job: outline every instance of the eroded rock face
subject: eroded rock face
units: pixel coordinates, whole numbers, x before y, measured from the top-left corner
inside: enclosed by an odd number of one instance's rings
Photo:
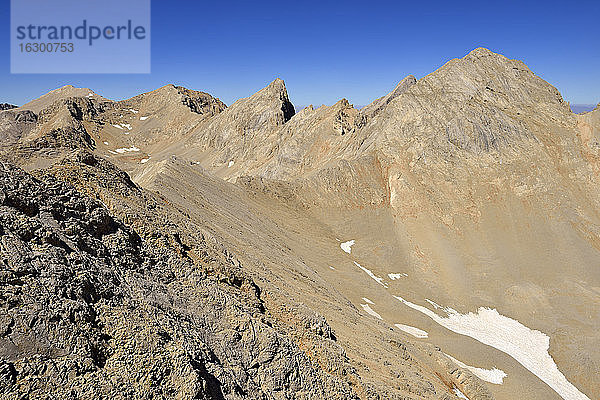
[[[0,103],[0,111],[3,110],[7,110],[15,108],[18,106],[7,103]]]
[[[451,152],[456,148],[474,153],[495,151],[521,146],[529,140],[536,140],[533,126],[524,121],[570,113],[567,104],[556,89],[533,74],[522,62],[509,59],[479,47],[461,59],[452,60],[436,71],[421,79],[390,104],[382,118],[372,125],[370,132],[379,131],[391,140],[411,139],[423,146],[431,147],[430,152]]]
[[[222,111],[226,108],[225,104],[209,95],[207,93],[195,91],[179,86],[173,86],[182,97],[181,102],[189,108],[193,112],[199,114],[207,114],[214,115]]]
[[[201,151],[211,151],[212,166],[220,166],[234,159],[255,162],[261,160],[270,153],[277,140],[274,135],[278,128],[286,123],[295,113],[294,107],[290,101],[284,83],[281,79],[276,79],[266,87],[250,97],[238,100],[221,113],[198,127],[187,143]]]
[[[10,160],[31,160],[55,157],[67,151],[80,148],[92,149],[95,145],[89,131],[91,125],[86,126],[86,121],[93,121],[98,119],[98,115],[107,105],[85,97],[76,97],[58,100],[37,114],[27,110],[19,112],[15,119],[18,123],[13,128],[14,145],[2,146],[3,154]]]
[[[31,111],[15,111],[11,110],[0,113],[0,154],[13,148],[13,146],[34,127],[38,118],[36,114]]]

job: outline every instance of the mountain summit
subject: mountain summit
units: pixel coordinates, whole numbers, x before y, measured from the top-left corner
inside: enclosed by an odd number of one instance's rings
[[[49,106],[54,102],[72,97],[84,97],[100,101],[108,101],[104,97],[100,96],[90,89],[86,88],[78,88],[71,85],[67,85],[53,90],[42,96],[27,103],[20,107],[20,109],[33,111],[37,113]]]

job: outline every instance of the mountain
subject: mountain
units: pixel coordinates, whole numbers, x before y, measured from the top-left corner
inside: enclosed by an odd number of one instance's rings
[[[112,157],[123,166],[127,164],[139,164],[141,160],[148,159],[155,149],[164,149],[189,134],[200,122],[226,109],[225,103],[203,92],[194,91],[173,85],[167,85],[152,92],[139,95],[129,99],[117,102],[104,99],[97,95],[76,96],[86,92],[69,86],[53,91],[30,103],[9,113],[0,114],[0,121],[4,120],[9,124],[22,113],[30,113],[35,121],[34,126],[23,127],[20,134],[12,134],[13,142],[9,145],[0,145],[0,152],[10,153],[6,156],[22,160],[21,165],[33,167],[50,164],[54,158],[61,156],[76,148],[83,148],[103,153],[107,157]],[[35,113],[26,108],[36,109],[43,104],[49,104]]]
[[[270,157],[277,142],[276,131],[294,116],[295,110],[288,97],[284,82],[280,79],[276,79],[266,87],[249,97],[238,100],[218,115],[197,127],[189,138],[184,141],[185,150],[181,153],[198,163],[208,168],[223,170],[220,174],[229,176],[264,162],[264,159]]]
[[[536,75],[523,63],[479,47],[420,79],[407,75],[390,93],[359,109],[342,98],[333,105],[295,109],[280,78],[256,93],[227,106],[210,94],[171,85],[119,102],[80,96],[60,96],[39,110],[16,109],[0,112],[2,259],[0,355],[4,395],[103,397],[109,396],[223,399],[267,398],[454,399],[591,399],[600,397],[597,372],[600,368],[600,192],[600,108],[578,116],[553,86]]]
[[[7,110],[15,108],[17,108],[17,106],[11,104],[5,103],[0,103],[0,111]]]
[[[107,100],[90,89],[86,88],[78,88],[71,85],[67,85],[51,91],[44,95],[25,104],[19,108],[23,110],[29,110],[38,113],[45,108],[49,106],[54,102],[72,97],[84,97],[100,101],[105,101]]]

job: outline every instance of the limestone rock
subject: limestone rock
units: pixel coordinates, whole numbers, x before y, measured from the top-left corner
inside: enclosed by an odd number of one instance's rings
[[[199,150],[212,149],[216,158],[214,162],[225,163],[234,158],[251,161],[267,156],[271,146],[276,142],[274,132],[295,114],[295,110],[288,97],[284,82],[280,79],[276,79],[266,87],[250,97],[238,100],[224,111],[204,124],[198,127],[189,141],[189,145],[198,147]]]

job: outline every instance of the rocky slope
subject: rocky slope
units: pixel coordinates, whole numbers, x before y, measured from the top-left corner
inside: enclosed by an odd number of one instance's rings
[[[282,80],[275,80],[262,90],[227,107],[211,95],[171,85],[119,102],[85,96],[58,98],[37,111],[11,110],[0,112],[3,159],[29,170],[35,178],[5,162],[3,193],[31,205],[31,209],[4,200],[3,238],[18,237],[24,215],[42,227],[19,239],[18,247],[2,246],[5,260],[21,260],[20,249],[29,257],[50,257],[51,264],[36,263],[36,273],[14,285],[30,296],[24,310],[36,309],[38,303],[64,308],[64,296],[44,297],[65,286],[64,281],[46,280],[46,273],[72,281],[55,263],[76,276],[98,278],[82,285],[95,295],[65,296],[94,317],[69,321],[66,329],[83,334],[65,339],[54,318],[44,313],[38,323],[49,339],[46,347],[24,340],[35,333],[25,322],[11,323],[7,343],[20,343],[3,353],[10,395],[47,388],[63,397],[68,386],[73,397],[113,396],[127,386],[130,397],[267,398],[349,398],[590,399],[598,397],[600,302],[600,228],[598,170],[599,110],[575,116],[558,91],[519,62],[480,48],[418,80],[408,75],[387,95],[358,110],[344,99],[331,106],[307,107],[295,113]],[[41,211],[68,201],[60,191],[85,204],[49,217]],[[93,224],[95,212],[112,227],[107,231]],[[17,321],[16,306],[5,305],[8,321]],[[53,354],[61,343],[84,343]],[[119,255],[121,250],[136,257],[132,263]]]
[[[586,158],[593,166],[596,173],[600,173],[600,103],[593,111],[580,115],[579,115],[577,120],[579,132],[579,138],[583,147],[583,151]]]
[[[221,231],[210,232],[217,219],[199,224],[200,219],[187,217],[183,207],[165,206],[165,200],[136,186],[127,175],[104,160],[80,150],[47,169],[36,172],[37,178],[3,162],[0,177],[2,200],[2,328],[3,392],[7,399],[27,393],[29,398],[45,398],[49,394],[63,398],[113,397],[122,398],[380,398],[399,398],[399,393],[413,393],[409,398],[449,398],[453,384],[488,398],[487,390],[468,372],[456,368],[438,351],[417,348],[379,326],[376,344],[403,356],[398,359],[389,355],[389,367],[402,375],[402,387],[387,387],[366,371],[356,369],[356,360],[346,354],[347,339],[341,340],[325,318],[294,298],[292,291],[262,274],[258,286],[251,276],[264,267],[261,260],[253,260],[239,252],[244,262],[222,244]],[[338,311],[356,320],[358,311],[342,298],[330,300]],[[432,366],[443,379],[431,372]]]

